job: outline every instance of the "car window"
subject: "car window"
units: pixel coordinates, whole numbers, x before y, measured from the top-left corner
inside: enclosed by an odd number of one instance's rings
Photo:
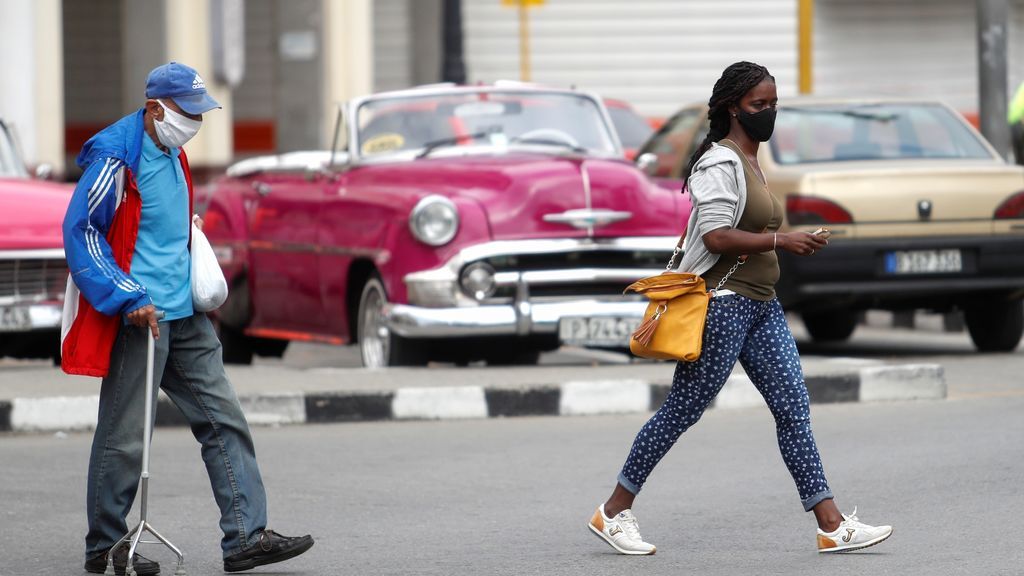
[[[609,106],[608,111],[623,146],[630,149],[636,149],[644,144],[654,131],[644,119],[631,109],[617,106]]]
[[[771,145],[772,153],[779,164],[868,160],[927,158],[992,158],[990,152],[966,126],[962,119],[943,106],[927,104],[887,104],[883,105],[815,106],[780,108]]]
[[[527,144],[552,145],[567,145],[610,154],[618,153],[600,105],[586,95],[561,93],[481,91],[371,99],[361,104],[356,114],[358,151],[365,157],[402,151],[415,150],[440,143],[449,146],[485,143],[511,145],[520,140]]]
[[[25,177],[27,175],[23,166],[12,136],[6,124],[0,122],[0,177]]]
[[[658,158],[657,169],[654,176],[665,177],[677,177],[681,170],[682,165],[689,157],[692,152],[695,131],[700,132],[700,127],[705,115],[704,110],[700,108],[692,108],[681,111],[672,117],[666,122],[643,148],[640,153],[654,153]]]

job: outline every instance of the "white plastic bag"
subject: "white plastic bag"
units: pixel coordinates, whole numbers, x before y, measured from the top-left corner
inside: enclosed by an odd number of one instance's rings
[[[196,226],[194,216],[192,227],[191,250],[191,270],[192,278],[191,282],[193,305],[194,309],[199,312],[207,312],[217,309],[225,302],[228,295],[227,283],[211,245],[203,232]]]

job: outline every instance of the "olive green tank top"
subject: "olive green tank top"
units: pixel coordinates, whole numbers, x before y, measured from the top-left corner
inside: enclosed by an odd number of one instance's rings
[[[747,193],[746,205],[736,228],[745,231],[754,233],[773,232],[778,230],[782,223],[784,214],[782,203],[771,194],[761,174],[753,167],[737,144],[727,139],[717,142],[731,149],[740,157],[743,166]],[[766,252],[748,255],[747,261],[738,268],[722,287],[752,299],[760,301],[768,301],[775,297],[775,285],[779,277],[779,268],[777,255],[774,249]],[[716,264],[702,276],[708,289],[714,289],[737,260],[736,255],[722,254]]]

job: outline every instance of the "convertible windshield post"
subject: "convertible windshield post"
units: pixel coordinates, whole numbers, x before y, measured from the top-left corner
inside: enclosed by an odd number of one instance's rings
[[[16,134],[13,129],[0,119],[0,176],[16,177],[23,178],[28,177],[28,173],[24,166],[20,152],[17,146]]]
[[[333,133],[330,160],[327,169],[332,170],[336,164],[337,153],[341,144],[340,140],[345,133],[345,124],[346,108],[344,104],[337,105],[336,119]]]

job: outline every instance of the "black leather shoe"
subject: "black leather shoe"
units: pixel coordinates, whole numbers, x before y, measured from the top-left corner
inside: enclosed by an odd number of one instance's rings
[[[154,576],[159,574],[160,570],[159,564],[136,553],[133,558],[133,569],[138,576]],[[85,570],[90,573],[99,574],[104,574],[107,564],[107,556],[108,550],[99,555],[87,560],[84,565]],[[114,555],[114,561],[115,573],[119,576],[123,576],[125,573],[129,546],[120,546]]]
[[[309,550],[314,544],[313,538],[309,535],[298,537],[288,537],[280,535],[270,530],[264,530],[259,533],[259,540],[248,549],[224,559],[224,571],[229,572],[235,572],[247,570],[260,566],[279,562],[293,558]]]

